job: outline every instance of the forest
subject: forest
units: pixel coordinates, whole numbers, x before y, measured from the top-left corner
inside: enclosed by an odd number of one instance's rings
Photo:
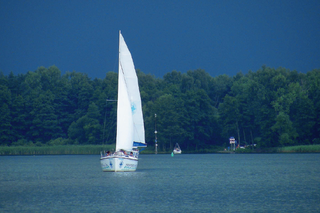
[[[137,69],[144,116],[146,140],[148,147],[155,147],[155,127],[157,131],[158,150],[163,151],[171,150],[177,142],[183,150],[197,150],[215,147],[229,147],[229,137],[235,137],[239,144],[249,146],[255,143],[257,147],[281,147],[297,145],[320,144],[320,69],[315,69],[306,73],[301,73],[283,68],[271,68],[263,65],[259,70],[245,74],[239,72],[235,76],[221,75],[214,77],[210,76],[205,70],[199,69],[183,73],[176,71],[168,72],[161,79]],[[117,72],[107,72],[104,79],[90,79],[87,74],[75,72],[67,72],[63,75],[55,65],[48,68],[40,67],[34,71],[30,71],[25,74],[14,75],[12,72],[7,76],[0,72],[0,146],[10,146],[79,145],[91,145],[114,144],[116,132],[116,111],[117,103],[113,100],[117,100]]]

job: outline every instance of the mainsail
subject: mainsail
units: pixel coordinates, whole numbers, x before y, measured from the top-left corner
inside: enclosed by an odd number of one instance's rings
[[[133,142],[137,142],[145,144],[145,138],[144,125],[141,102],[140,93],[138,84],[138,80],[135,69],[131,54],[124,40],[123,36],[119,32],[119,55],[118,98],[117,123],[117,136],[116,149],[117,151],[121,149],[128,150],[132,150]]]

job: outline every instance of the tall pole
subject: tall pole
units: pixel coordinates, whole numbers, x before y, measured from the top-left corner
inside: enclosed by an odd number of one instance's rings
[[[155,113],[155,154],[157,154],[157,145],[158,147],[157,140],[157,136],[156,123],[156,119],[157,115]]]

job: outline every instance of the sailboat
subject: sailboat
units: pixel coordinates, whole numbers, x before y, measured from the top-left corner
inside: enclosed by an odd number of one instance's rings
[[[182,152],[178,143],[177,142],[173,150],[173,154],[181,154],[181,152]]]
[[[138,147],[146,147],[145,138],[144,122],[143,118],[141,100],[137,76],[131,54],[120,31],[119,34],[119,56],[118,79],[118,88],[117,111],[117,126],[116,145],[116,149],[114,153],[107,152],[107,154],[101,153],[100,161],[101,163],[102,171],[107,172],[117,172],[136,171],[138,164],[139,151]]]

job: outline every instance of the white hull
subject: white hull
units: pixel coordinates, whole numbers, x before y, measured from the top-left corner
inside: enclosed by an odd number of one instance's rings
[[[176,154],[181,154],[182,151],[180,150],[173,150],[173,153]]]
[[[101,165],[103,172],[131,172],[136,171],[136,170],[138,163],[138,158],[121,156],[109,156],[107,157],[101,157],[100,159]]]

